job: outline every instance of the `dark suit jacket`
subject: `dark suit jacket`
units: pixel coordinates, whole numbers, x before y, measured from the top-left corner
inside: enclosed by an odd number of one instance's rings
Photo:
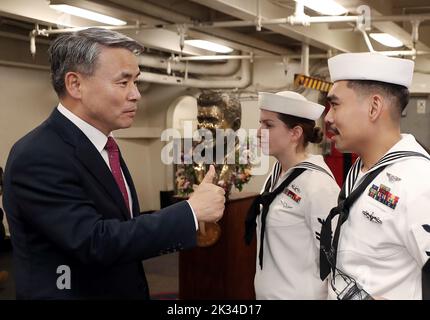
[[[1,245],[6,236],[4,224],[3,226],[3,220],[4,214],[2,208],[0,208],[0,248],[1,246]]]
[[[121,165],[132,195],[134,219],[130,219],[121,194],[108,167],[99,153],[82,131],[56,109],[47,120],[16,143],[10,152],[5,171],[5,182],[3,202],[10,229],[14,255],[17,299],[146,298],[150,297],[141,260],[170,252],[195,246],[195,222],[189,205],[184,201],[152,214],[139,215],[138,198],[129,172],[121,157]],[[70,267],[71,289],[58,289],[57,280],[66,273],[56,268],[63,265]]]

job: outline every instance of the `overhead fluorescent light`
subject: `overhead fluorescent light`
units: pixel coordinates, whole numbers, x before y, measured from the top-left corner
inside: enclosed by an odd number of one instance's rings
[[[294,0],[297,2],[301,2],[305,6],[321,14],[326,15],[340,15],[348,13],[348,10],[344,7],[333,0]]]
[[[222,45],[215,43],[210,41],[193,39],[194,40],[185,40],[185,44],[193,46],[202,49],[219,53],[230,53],[234,50],[232,48]]]
[[[402,47],[404,44],[400,40],[393,36],[389,34],[385,33],[370,33],[370,37],[380,43],[386,46],[391,47]]]
[[[128,23],[122,20],[105,15],[99,13],[84,9],[69,5],[59,4],[51,4],[50,7],[58,11],[77,16],[87,19],[99,22],[104,24],[120,26],[118,25],[125,25]]]

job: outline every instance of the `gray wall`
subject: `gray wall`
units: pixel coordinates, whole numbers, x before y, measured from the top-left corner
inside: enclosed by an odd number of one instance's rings
[[[430,100],[428,96],[412,96],[408,105],[405,110],[406,116],[402,117],[401,126],[402,132],[406,133],[410,133],[414,135],[418,140],[428,148],[430,148]],[[424,100],[426,103],[425,109],[425,113],[417,113],[417,105],[419,100]]]

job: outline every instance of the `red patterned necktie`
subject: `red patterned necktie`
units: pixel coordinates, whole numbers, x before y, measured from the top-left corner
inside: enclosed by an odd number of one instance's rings
[[[119,148],[115,141],[112,137],[108,137],[108,140],[106,144],[105,149],[107,150],[109,161],[110,168],[116,182],[121,192],[127,208],[130,213],[128,193],[125,182],[122,173],[120,163]]]

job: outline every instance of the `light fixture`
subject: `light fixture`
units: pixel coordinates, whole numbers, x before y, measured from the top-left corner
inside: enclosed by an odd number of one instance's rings
[[[296,2],[300,2],[305,6],[321,14],[326,15],[340,15],[345,14],[349,11],[347,9],[333,0],[295,0]]]
[[[391,47],[402,47],[404,44],[400,40],[393,36],[389,34],[385,33],[370,33],[370,37],[380,43],[386,46]]]
[[[196,47],[202,49],[219,53],[230,53],[234,50],[232,48],[212,42],[211,41],[192,39],[194,40],[185,40],[185,44]]]
[[[118,26],[127,24],[127,22],[122,20],[105,15],[92,11],[84,9],[69,5],[61,4],[50,4],[51,8],[65,13],[81,17],[87,19],[99,22],[105,24],[114,25]]]

